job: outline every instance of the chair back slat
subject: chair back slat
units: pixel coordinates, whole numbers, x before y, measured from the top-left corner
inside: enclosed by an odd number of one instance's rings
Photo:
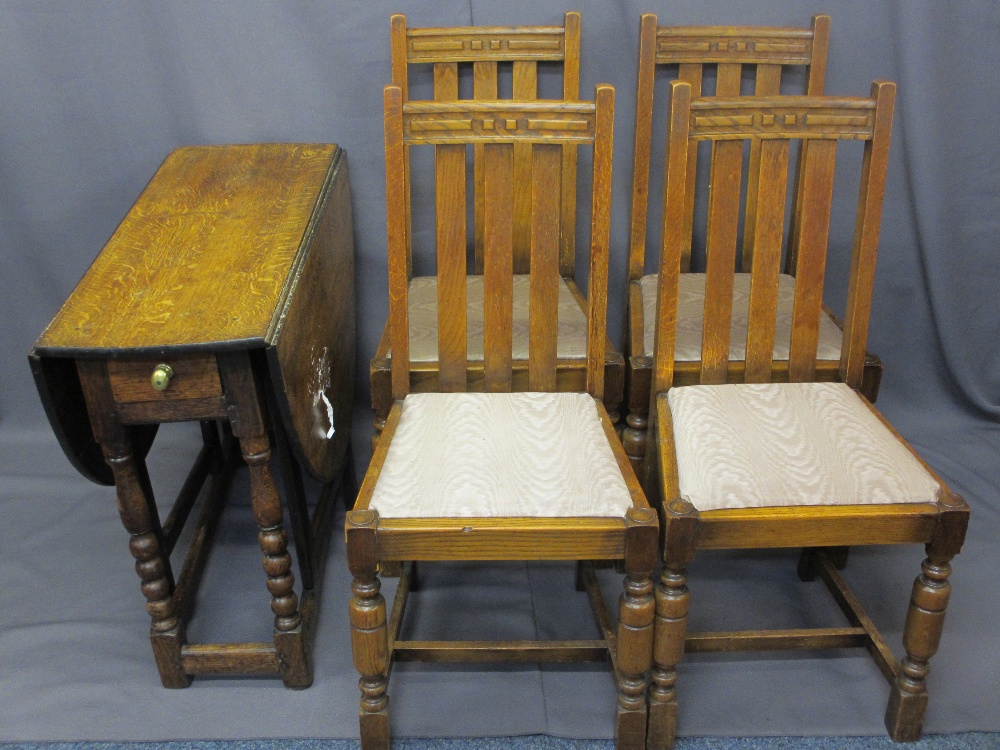
[[[514,214],[518,175],[513,155],[518,144],[529,147],[532,159],[527,188],[531,194],[528,335],[528,385],[531,390],[555,391],[560,271],[561,184],[564,146],[594,145],[594,161],[588,320],[587,392],[602,397],[605,342],[614,90],[609,86],[598,86],[595,102],[534,101],[499,101],[403,102],[400,87],[386,88],[387,213],[389,236],[391,366],[394,398],[402,398],[409,391],[407,247],[410,230],[403,211],[407,181],[402,165],[408,148],[425,145],[435,148],[438,303],[438,337],[441,390],[462,390],[477,380],[467,359],[466,196],[466,159],[469,146],[482,145],[484,172],[483,209],[484,225],[484,386],[491,391],[511,390],[512,380]]]
[[[762,141],[756,138],[751,141],[748,163],[748,186],[746,218],[744,226],[743,250],[740,268],[749,272],[753,262],[756,207],[756,202],[760,194],[757,183],[761,169],[761,155]],[[780,94],[781,65],[773,64],[760,64],[757,68],[754,96],[776,96]]]
[[[473,148],[474,152],[474,242],[476,263],[475,268],[476,273],[484,272],[483,264],[485,233],[485,153],[483,144],[475,144]],[[498,99],[498,64],[494,61],[475,61],[473,65],[473,98],[478,101]]]
[[[435,146],[435,181],[437,266],[439,270],[437,290],[438,300],[438,353],[440,388],[447,392],[464,391],[466,383],[467,329],[464,302],[466,298],[466,232],[465,147],[461,145]],[[433,67],[433,95],[435,101],[454,101],[458,99],[458,64],[454,62],[436,62]],[[443,299],[455,304],[442,304]]]
[[[561,202],[558,191],[561,184],[561,145],[533,144],[526,144],[532,152],[530,236],[529,347],[529,388],[533,391],[556,391],[559,276],[559,239]],[[515,170],[517,153],[515,144]]]
[[[744,242],[750,241],[755,248],[750,269],[750,299],[747,314],[747,337],[745,382],[750,383],[765,383],[771,380],[771,363],[774,352],[775,323],[778,306],[778,277],[781,266],[781,251],[784,238],[785,198],[788,182],[788,142],[779,140],[768,141],[755,139],[753,145],[757,146],[758,163],[750,165],[751,175],[746,214]]]
[[[515,177],[514,214],[514,272],[520,274],[527,273],[530,268],[532,220],[532,178],[533,163],[532,144],[520,142],[514,144],[514,173]],[[514,100],[537,100],[537,65],[531,61],[515,61],[513,65],[513,76],[512,90]]]
[[[436,246],[437,250],[438,340],[439,377],[441,389],[446,392],[466,391],[467,347],[466,298],[467,293],[466,264],[466,146],[461,144],[435,146]]]
[[[513,144],[478,144],[483,150],[483,168],[487,178],[484,184],[484,280],[484,389],[489,392],[507,392],[511,391],[513,316],[513,231],[512,208],[513,186]]]
[[[688,146],[687,189],[687,201],[683,218],[683,226],[685,242],[681,257],[681,267],[683,271],[689,271],[691,264],[692,242],[696,182],[697,178],[698,150],[698,144],[694,142]],[[677,80],[687,81],[692,85],[692,96],[701,96],[704,65],[697,63],[680,63]]]
[[[458,100],[458,65],[471,64],[473,68],[473,99],[478,100],[498,99],[498,63],[512,64],[513,100],[533,100],[538,98],[538,63],[561,63],[563,70],[563,100],[577,100],[579,95],[580,37],[580,15],[576,12],[566,12],[563,27],[477,27],[407,28],[405,15],[392,16],[392,61],[393,83],[403,88],[405,102],[408,98],[407,70],[409,65],[430,64],[434,66],[434,99],[439,100]],[[531,162],[530,149],[519,143],[515,156],[515,273],[527,273],[530,258],[530,184]],[[576,145],[564,144],[563,151],[561,253],[560,269],[564,276],[571,276],[575,269]],[[475,273],[483,273],[484,210],[482,197],[484,153],[481,146],[474,149],[472,155],[476,195],[473,200]]]
[[[819,335],[819,326],[822,313],[822,300],[833,193],[836,141],[829,140],[814,142],[810,147],[810,155],[801,172],[800,197],[801,211],[795,237],[798,254],[796,266],[796,290],[793,308],[789,363],[789,378],[793,381],[806,381],[814,378]]]
[[[452,101],[458,99],[458,64],[454,62],[434,63],[433,86],[434,101]]]
[[[702,84],[706,66],[716,66],[715,96],[740,96],[743,67],[755,66],[755,96],[779,95],[783,66],[808,66],[806,94],[821,95],[824,83],[829,32],[829,16],[813,16],[811,28],[729,27],[687,27],[657,26],[657,16],[645,13],[641,18],[634,153],[628,277],[630,281],[638,280],[644,274],[647,219],[655,69],[656,65],[677,65],[677,79],[690,83],[693,97],[703,96]],[[698,157],[697,143],[689,145],[687,176],[687,209],[682,218],[685,241],[681,268],[687,272],[691,266],[691,241]],[[741,267],[747,271],[752,263],[752,244],[745,241]],[[755,171],[759,156],[759,147],[752,143],[749,161]]]
[[[732,313],[732,296],[738,232],[739,213],[732,211],[732,205],[739,205],[743,156],[743,143],[735,140],[713,143],[706,243],[705,309],[702,352],[701,383],[725,383],[729,359],[729,342]]]
[[[742,74],[742,64],[737,62],[721,63],[717,65],[717,74],[715,96],[724,97],[739,96],[741,92]]]
[[[788,141],[754,139],[751,146],[752,155],[756,146],[757,160],[755,165],[752,156],[749,167],[750,173],[745,220],[745,245],[749,242],[754,248],[750,267],[751,274],[746,351],[745,382],[769,382],[771,375],[774,345],[779,277],[782,252],[789,159],[789,145]]]
[[[755,96],[776,96],[780,95],[780,89],[782,69],[779,64],[768,64],[761,64],[757,66],[754,93]]]
[[[654,395],[671,387],[681,258],[684,246],[679,219],[687,203],[687,151],[692,142],[708,141],[714,145],[706,243],[707,262],[701,383],[723,382],[731,378],[760,383],[784,375],[772,365],[778,285],[791,141],[809,143],[809,158],[801,167],[795,242],[799,248],[791,316],[791,347],[787,377],[795,382],[814,378],[827,256],[837,150],[840,141],[865,141],[845,317],[840,377],[855,389],[861,385],[877,243],[885,181],[895,89],[893,83],[874,83],[871,98],[776,96],[771,97],[691,98],[691,86],[676,80],[671,85],[666,186],[664,193],[664,232],[658,289]],[[731,307],[734,270],[735,226],[742,210],[753,245],[745,368],[727,366]],[[746,144],[759,141],[759,162],[747,178],[749,194],[743,207],[739,201],[739,175],[733,173]]]

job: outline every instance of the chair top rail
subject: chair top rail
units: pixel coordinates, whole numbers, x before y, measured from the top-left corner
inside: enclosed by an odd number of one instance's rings
[[[825,57],[830,21],[828,16],[818,15],[813,17],[811,28],[736,26],[657,26],[656,31],[655,59],[657,64],[716,63],[810,65],[817,55]]]
[[[411,64],[453,62],[508,62],[513,61],[560,62],[567,58],[567,46],[573,46],[573,41],[566,38],[579,32],[579,13],[567,12],[564,26],[488,26],[405,28],[405,16],[393,15],[393,23],[405,29],[405,45],[406,61]]]
[[[515,100],[489,101],[466,100],[459,102],[406,102],[403,107],[403,137],[406,145],[464,143],[594,143],[596,129],[596,109],[593,102],[571,102],[540,100],[523,101]]]
[[[836,97],[776,96],[772,97],[701,97],[692,99],[690,107],[690,138],[700,140],[767,138],[787,138],[804,139],[825,138],[870,140],[874,134],[875,120],[875,104],[873,99],[860,97]]]

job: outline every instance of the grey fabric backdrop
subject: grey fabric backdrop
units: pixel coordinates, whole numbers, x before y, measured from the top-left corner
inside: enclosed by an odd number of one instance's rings
[[[993,0],[914,1],[687,0],[535,2],[344,2],[3,0],[0,4],[0,657],[0,739],[345,736],[355,735],[356,688],[348,654],[344,552],[335,542],[321,621],[316,686],[300,694],[272,682],[200,680],[186,692],[159,689],[145,637],[145,616],[111,492],[77,477],[56,446],[31,383],[25,354],[166,155],[180,145],[272,141],[334,141],[347,149],[351,167],[357,255],[360,408],[354,425],[360,464],[368,460],[367,364],[387,314],[381,88],[388,80],[388,17],[404,11],[414,25],[559,24],[566,8],[582,12],[582,93],[606,81],[618,88],[609,331],[617,341],[622,319],[625,262],[638,18],[642,11],[656,11],[662,23],[807,25],[812,11],[833,16],[827,92],[862,95],[876,77],[900,84],[870,342],[886,364],[880,408],[974,507],[967,551],[956,560],[955,591],[944,642],[933,672],[929,730],[1000,730],[995,536],[1000,529],[998,283],[994,259],[1000,226],[997,70],[1000,11]],[[681,676],[682,732],[689,734],[878,733],[885,687],[863,655],[712,659],[689,659]],[[548,732],[570,736],[609,736],[612,693],[602,669],[530,668],[481,673],[460,668],[401,669],[392,694],[395,732],[416,735]],[[746,589],[740,576],[766,577],[763,554],[748,561],[721,556],[694,568],[695,622],[727,625],[724,601],[747,623],[768,623],[775,612],[812,620],[815,612],[791,598],[801,587],[776,578],[777,594]],[[238,503],[202,599],[222,598],[230,618],[205,616],[200,636],[268,635],[252,533]],[[503,572],[503,594],[476,601],[483,619],[503,616],[515,632],[568,627],[550,608],[560,602],[582,610],[560,566],[513,566]],[[920,550],[856,553],[849,571],[874,600],[873,613],[897,643],[910,580],[918,569]],[[166,430],[152,470],[170,481],[190,455],[189,431]],[[441,570],[442,585],[495,575],[471,565]],[[454,604],[443,587],[424,610],[433,623]],[[807,604],[826,610],[821,597],[807,589]],[[527,583],[532,595],[520,600],[513,592]],[[248,604],[236,593],[245,577]]]

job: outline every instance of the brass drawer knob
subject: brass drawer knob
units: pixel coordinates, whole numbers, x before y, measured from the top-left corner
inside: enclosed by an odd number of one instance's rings
[[[151,377],[151,384],[153,389],[157,391],[162,391],[166,390],[174,373],[172,368],[166,364],[158,364],[154,370]]]

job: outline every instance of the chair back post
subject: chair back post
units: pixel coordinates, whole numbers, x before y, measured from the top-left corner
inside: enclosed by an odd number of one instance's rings
[[[577,185],[577,148],[571,144],[564,144],[562,148],[562,176],[561,195],[562,199],[560,241],[560,275],[565,276],[572,276],[575,270],[576,199]],[[564,40],[563,101],[579,101],[580,55],[580,38],[581,30],[580,13],[571,10],[564,15]]]
[[[603,401],[606,346],[607,293],[609,266],[610,220],[614,107],[615,92],[611,85],[597,85],[595,96],[595,121],[593,179],[590,240],[591,244],[588,295],[587,391],[598,401]]]
[[[410,224],[408,215],[406,153],[403,137],[403,93],[399,86],[391,85],[384,88],[387,233],[389,292],[389,323],[390,343],[393,354],[391,361],[391,379],[393,400],[405,398],[409,391],[409,347],[408,284],[410,276]]]
[[[648,207],[648,197],[655,73],[657,16],[653,14],[642,14],[640,22],[638,65],[637,96],[635,118],[631,213],[629,249],[628,281],[638,281],[644,273],[645,250]]]
[[[888,157],[896,91],[896,85],[891,82],[877,81],[872,84],[871,95],[876,103],[874,130],[872,137],[865,145],[853,246],[850,278],[845,318],[840,370],[842,379],[853,388],[860,389],[864,366],[879,235],[888,163]]]
[[[412,64],[433,64],[433,97],[435,101],[459,101],[459,65],[471,63],[473,71],[473,99],[479,101],[497,100],[499,96],[498,63],[511,63],[513,100],[529,101],[538,99],[538,62],[557,62],[563,65],[563,101],[579,100],[580,36],[580,14],[572,11],[564,15],[564,26],[407,28],[405,15],[393,15],[391,23],[392,82],[403,89],[403,101],[408,101],[408,66]],[[531,211],[530,175],[532,171],[532,150],[529,144],[517,143],[514,149],[514,180],[515,188],[514,217],[515,273],[527,273],[530,261]],[[577,160],[575,144],[562,144],[560,252],[560,275],[572,276],[575,266],[576,186]],[[485,164],[484,148],[482,143],[473,146],[473,181],[475,192],[473,199],[475,273],[483,273]]]
[[[402,101],[406,101],[408,97],[408,86],[406,16],[401,14],[393,14],[390,21],[391,82],[401,89]],[[406,271],[407,279],[412,278],[412,256],[411,235],[409,229],[411,225],[411,213],[409,183],[409,153],[407,148],[403,156],[403,170],[405,186],[404,193],[404,212],[407,226]]]
[[[812,36],[812,42],[811,57],[808,68],[806,94],[810,96],[821,96],[824,92],[826,69],[829,46],[830,26],[831,20],[829,16],[821,14],[813,15],[811,24]]]
[[[662,219],[662,235],[657,293],[657,322],[653,354],[655,368],[649,415],[655,415],[655,395],[671,388],[673,378],[678,288],[682,254],[678,251],[685,243],[684,215],[687,199],[689,161],[687,157],[689,142],[690,108],[693,87],[687,81],[671,81],[667,125],[668,133]],[[654,419],[649,426],[652,431]]]
[[[630,226],[628,280],[637,281],[644,274],[648,204],[649,166],[655,71],[656,65],[678,65],[677,79],[691,84],[693,97],[701,96],[705,65],[716,65],[715,97],[740,96],[743,66],[755,65],[755,96],[778,96],[780,92],[783,66],[804,65],[808,67],[805,94],[816,96],[823,93],[831,19],[824,15],[814,15],[809,28],[713,26],[699,27],[657,26],[657,16],[644,13],[640,23],[640,33],[632,201]],[[688,148],[687,191],[687,208],[683,218],[684,236],[688,238],[682,256],[682,269],[687,272],[691,266],[691,247],[698,154],[697,142]],[[745,226],[741,267],[747,271],[752,264],[755,212],[749,210]],[[752,140],[749,154],[751,194],[755,194],[753,181],[760,167],[760,141]],[[806,153],[803,143],[802,160]]]

